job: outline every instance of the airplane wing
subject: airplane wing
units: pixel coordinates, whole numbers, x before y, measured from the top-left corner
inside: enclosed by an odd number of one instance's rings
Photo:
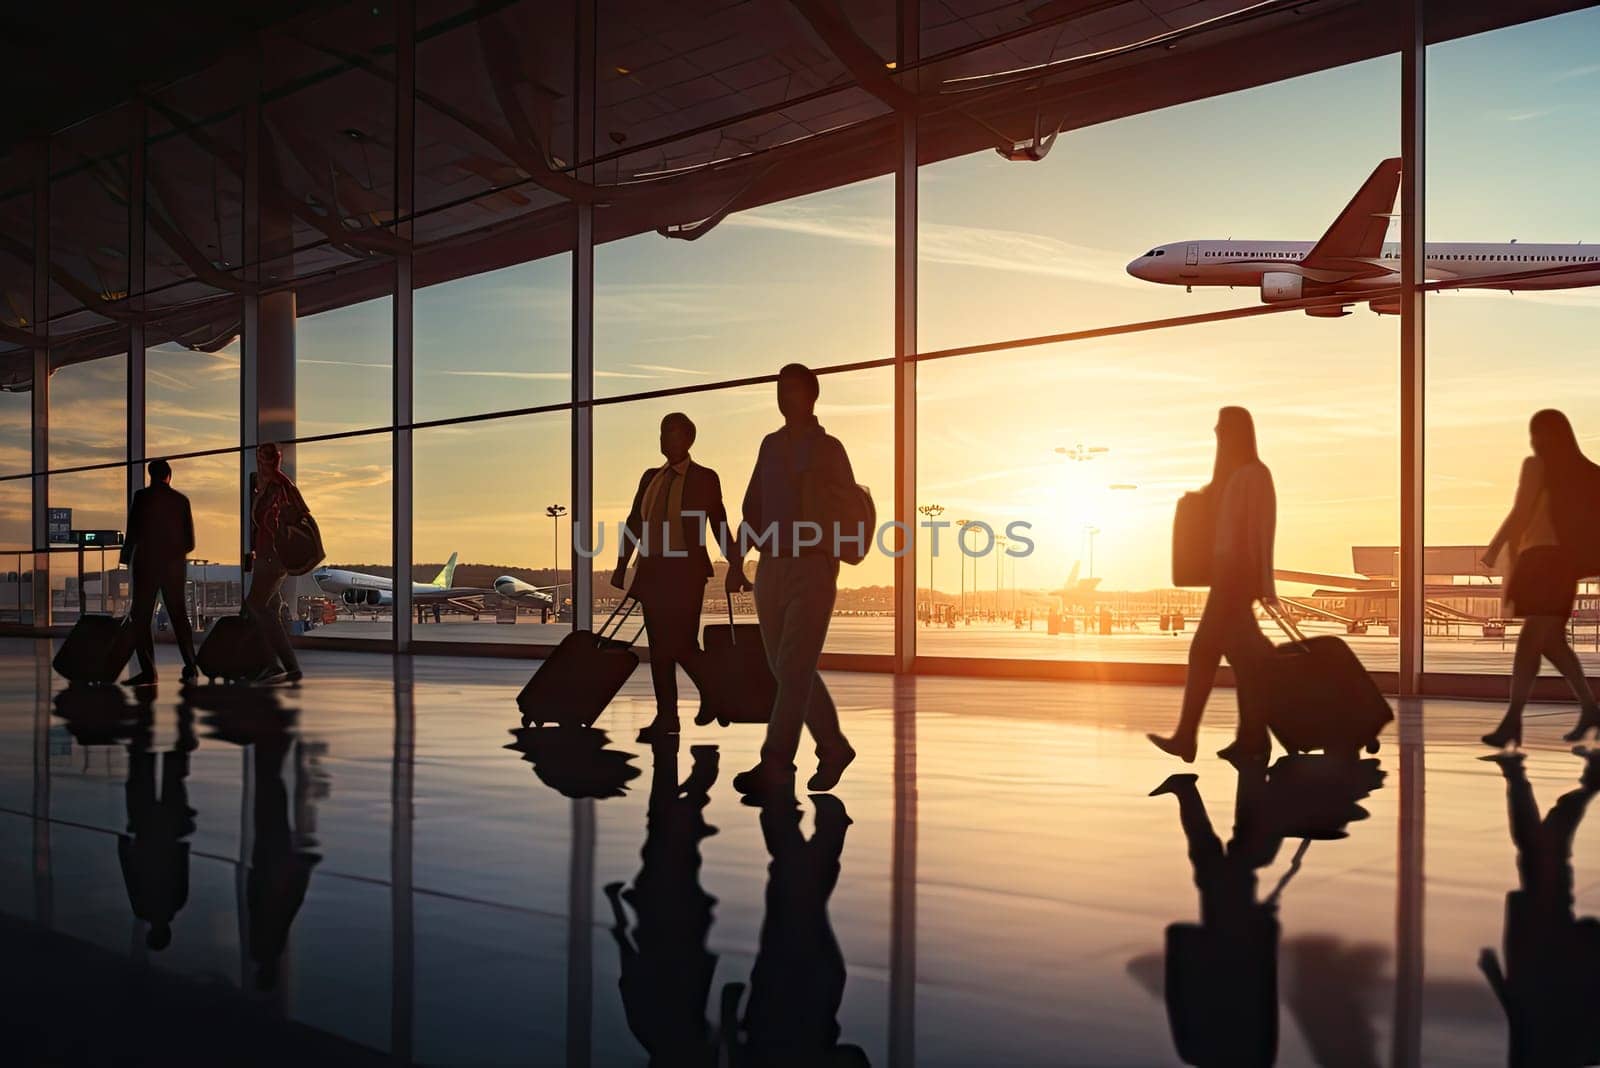
[[[415,605],[450,602],[459,600],[479,597],[496,591],[486,589],[463,587],[414,589],[411,602]]]
[[[1320,239],[1300,263],[1303,268],[1314,271],[1333,271],[1349,277],[1370,277],[1388,273],[1387,269],[1374,262],[1381,253],[1399,186],[1401,159],[1397,157],[1382,161]]]

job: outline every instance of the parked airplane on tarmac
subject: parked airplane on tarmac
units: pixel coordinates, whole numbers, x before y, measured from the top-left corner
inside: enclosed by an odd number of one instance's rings
[[[321,591],[337,598],[346,606],[393,607],[393,580],[388,577],[335,568],[319,568],[311,574]],[[461,602],[461,608],[481,608],[481,604],[473,606],[464,602],[494,591],[475,587],[456,587],[452,585],[458,554],[452,553],[444,567],[433,580],[427,583],[412,582],[412,600],[414,605]]]
[[[1401,244],[1385,240],[1400,179],[1400,158],[1383,160],[1319,241],[1194,240],[1156,246],[1127,265],[1127,272],[1138,279],[1169,285],[1259,287],[1262,302],[1271,303],[1322,297],[1351,297],[1349,304],[1333,301],[1304,309],[1307,315],[1322,317],[1347,316],[1350,304],[1373,295],[1368,304],[1377,314],[1400,314],[1400,299],[1394,292],[1400,284]],[[1426,242],[1424,277],[1448,284],[1437,288],[1483,288],[1513,291],[1576,288],[1600,284],[1600,245],[1566,244],[1525,244],[1514,240],[1499,244]]]
[[[546,609],[554,606],[555,600],[551,591],[558,594],[561,586],[547,587],[537,587],[509,575],[502,575],[493,581],[494,591],[503,597],[514,601],[529,602]]]

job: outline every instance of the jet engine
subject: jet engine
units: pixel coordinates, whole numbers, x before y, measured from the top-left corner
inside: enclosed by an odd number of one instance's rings
[[[1267,303],[1296,300],[1309,295],[1305,290],[1303,276],[1292,272],[1267,272],[1262,275],[1261,286],[1261,300]]]
[[[346,605],[376,607],[393,606],[392,593],[386,590],[364,589],[349,589],[344,592],[342,599]]]
[[[1304,310],[1306,315],[1313,317],[1332,318],[1343,317],[1350,314],[1348,305],[1309,307]]]
[[[1380,301],[1376,300],[1369,302],[1369,307],[1377,315],[1401,315],[1401,306],[1399,300]]]

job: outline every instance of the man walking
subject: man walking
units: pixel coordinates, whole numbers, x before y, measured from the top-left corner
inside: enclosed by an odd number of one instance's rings
[[[196,547],[190,500],[171,487],[172,468],[165,459],[155,459],[147,465],[149,485],[133,494],[127,533],[121,552],[121,563],[131,564],[132,598],[131,617],[140,672],[126,682],[133,687],[153,685],[157,679],[151,623],[158,593],[164,602],[184,664],[181,679],[187,683],[198,676],[185,592],[187,555]]]
[[[813,412],[821,389],[816,373],[801,364],[788,364],[778,372],[777,400],[785,425],[764,438],[743,504],[740,562],[728,570],[729,591],[743,584],[742,552],[748,537],[761,551],[754,594],[762,637],[778,689],[759,763],[732,779],[736,790],[749,795],[767,797],[792,793],[796,756],[803,724],[815,740],[818,768],[807,784],[812,793],[831,790],[856,754],[841,731],[835,705],[816,669],[831,620],[839,567],[837,518],[829,515],[828,501],[855,488],[854,474],[843,444],[825,432]]]
[[[703,653],[698,644],[701,610],[706,582],[713,573],[702,523],[707,523],[729,564],[736,559],[717,472],[694,462],[688,453],[696,437],[696,426],[684,413],[666,414],[660,425],[660,448],[666,463],[645,470],[638,484],[611,581],[619,589],[627,588],[626,571],[635,543],[639,548],[639,564],[631,591],[643,605],[657,710],[654,720],[639,732],[638,741],[654,743],[680,733],[676,668],[681,663],[702,693],[709,681],[701,669]]]

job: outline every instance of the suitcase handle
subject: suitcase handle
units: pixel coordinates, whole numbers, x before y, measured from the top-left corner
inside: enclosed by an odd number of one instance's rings
[[[624,595],[618,605],[595,633],[596,645],[608,640],[616,640],[620,635],[622,628],[640,602],[629,590]],[[645,625],[642,621],[632,640],[627,643],[629,648],[636,643],[645,630]],[[624,604],[628,610],[622,613],[621,618],[617,618],[618,612],[622,612]]]
[[[730,630],[731,642],[736,645],[737,643],[737,629],[734,624],[734,616],[731,601],[731,594],[725,589],[725,602]]]
[[[1286,615],[1278,603],[1264,601],[1263,606],[1267,614],[1279,627],[1292,642],[1301,648],[1305,648],[1306,644],[1305,636],[1296,623]]]

